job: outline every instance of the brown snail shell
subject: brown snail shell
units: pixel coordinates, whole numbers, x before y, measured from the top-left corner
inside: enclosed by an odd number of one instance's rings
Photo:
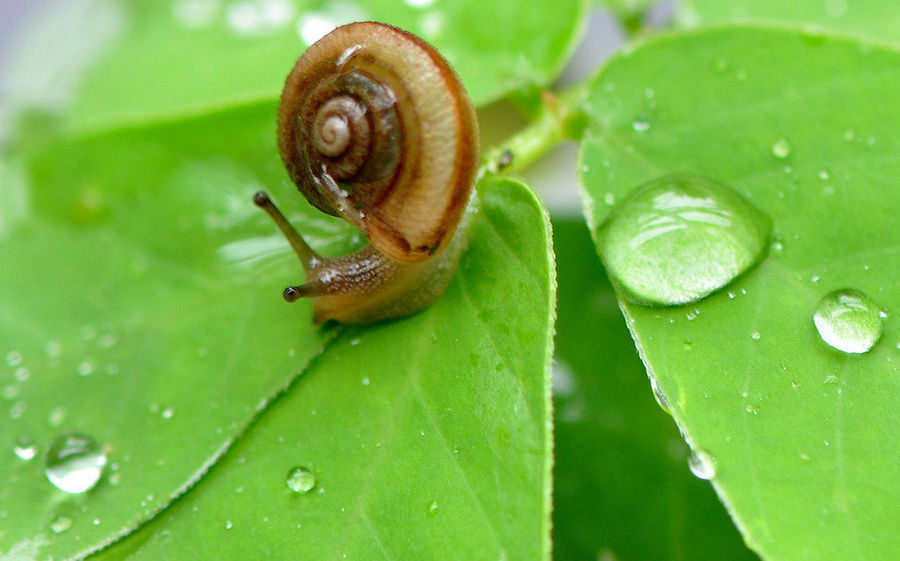
[[[305,285],[285,288],[284,296],[289,302],[305,296],[312,300],[316,324],[331,318],[346,323],[369,323],[414,313],[430,305],[445,292],[466,242],[461,235],[454,235],[468,205],[478,165],[478,130],[474,107],[453,69],[433,47],[408,32],[377,22],[361,22],[339,27],[310,47],[297,62],[286,81],[278,114],[278,146],[289,175],[310,203],[328,213],[344,218],[364,233],[370,244],[353,254],[331,258],[315,254],[263,191],[257,194],[254,201],[272,217],[301,260],[307,275]]]
[[[341,217],[358,227],[378,250],[402,262],[419,262],[442,250],[452,235],[468,201],[477,168],[478,132],[474,108],[457,75],[435,49],[419,38],[398,28],[375,22],[361,22],[339,27],[310,47],[298,61],[286,80],[278,116],[278,145],[292,181],[316,208]]]

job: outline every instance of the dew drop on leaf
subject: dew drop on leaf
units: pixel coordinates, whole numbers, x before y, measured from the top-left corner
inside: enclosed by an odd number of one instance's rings
[[[620,284],[629,300],[646,305],[682,305],[697,301],[728,284],[761,260],[765,253],[772,227],[772,220],[731,189],[711,179],[695,176],[677,175],[659,178],[644,185],[617,206],[599,232],[599,248],[610,275]]]
[[[864,293],[851,289],[842,289],[826,295],[819,303],[814,314],[814,324],[823,341],[834,348],[847,353],[864,353],[870,351],[881,336],[883,329],[883,319],[880,308]]]
[[[438,501],[434,500],[429,504],[427,511],[427,515],[430,517],[434,517],[437,513],[439,509]]]
[[[650,379],[651,387],[654,397],[657,403],[661,409],[667,413],[671,413],[669,403],[667,398],[659,386],[655,378],[651,377]]]
[[[71,518],[64,516],[60,516],[51,522],[50,527],[51,531],[56,534],[61,534],[67,531],[71,528],[73,524],[73,520]]]
[[[96,485],[100,478],[107,460],[104,452],[98,443],[90,436],[79,433],[67,433],[59,436],[53,441],[46,455],[45,474],[53,485],[64,492],[76,494],[85,492],[91,489]]]
[[[789,142],[785,138],[781,138],[774,142],[771,148],[772,153],[776,158],[783,159],[788,157],[791,153],[791,147]]]
[[[715,459],[707,452],[701,449],[693,450],[688,460],[688,465],[691,472],[694,476],[700,479],[707,480],[713,479],[716,474],[716,470]]]
[[[24,461],[28,461],[34,458],[37,451],[36,447],[30,439],[26,438],[20,438],[14,447],[14,454],[20,459]]]
[[[307,468],[298,466],[290,470],[287,475],[286,483],[289,488],[296,493],[305,494],[312,490],[316,484],[315,475]]]

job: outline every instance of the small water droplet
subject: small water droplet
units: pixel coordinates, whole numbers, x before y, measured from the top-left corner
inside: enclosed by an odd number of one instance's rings
[[[830,178],[830,174],[827,170],[823,169],[817,173],[817,175],[821,180],[826,181]]]
[[[370,385],[370,380],[368,377],[364,377],[361,382],[362,384],[362,385],[366,386]]]
[[[351,340],[350,344],[352,345],[350,346],[356,346],[360,343],[360,339],[356,338],[352,340]]]
[[[26,438],[20,438],[14,447],[14,454],[20,459],[24,461],[29,461],[35,457],[37,449],[30,439]]]
[[[78,367],[78,371],[79,375],[84,376],[90,375],[94,370],[95,366],[93,360],[87,359],[80,363]]]
[[[9,366],[18,366],[22,363],[23,359],[21,354],[17,351],[9,351],[6,356],[6,361]]]
[[[761,334],[757,331],[753,331],[751,334],[751,339],[755,341],[759,341],[761,337]]]
[[[844,132],[844,133],[843,137],[845,141],[851,142],[855,140],[856,139],[856,135],[855,131],[852,127],[848,127]]]
[[[48,450],[45,460],[45,474],[53,485],[64,492],[76,494],[85,492],[93,488],[99,480],[107,461],[106,456],[99,444],[90,436],[79,433],[67,433],[59,436],[55,439]]]
[[[50,426],[55,428],[61,426],[65,419],[66,413],[64,409],[60,407],[56,407],[49,412],[47,421]]]
[[[10,385],[5,386],[3,390],[3,397],[8,400],[16,398],[19,394],[20,390],[19,386],[12,384],[8,384]]]
[[[615,203],[615,196],[612,192],[608,192],[604,194],[603,199],[604,203],[608,206],[613,206]]]
[[[45,346],[45,352],[48,358],[53,359],[57,358],[61,354],[62,348],[59,342],[53,341],[49,341]]]
[[[811,282],[815,283],[819,282],[820,278],[820,276],[816,274],[813,274],[810,278]]]
[[[650,124],[645,120],[638,119],[632,122],[632,128],[637,132],[644,132],[650,129]]]
[[[737,193],[710,179],[693,176],[669,176],[652,181],[640,188],[614,209],[610,217],[600,230],[600,251],[610,273],[634,302],[647,305],[681,305],[696,301],[723,287],[755,265],[764,255],[772,225],[771,219],[753,206]]]
[[[774,142],[771,148],[771,152],[776,158],[783,159],[789,157],[791,153],[791,146],[789,142],[784,138],[780,138]]]
[[[60,516],[51,522],[50,527],[51,531],[56,534],[61,534],[67,531],[71,528],[73,524],[73,520],[71,518],[64,516]]]
[[[668,400],[656,381],[654,377],[650,378],[651,387],[655,400],[661,409],[667,413],[671,413],[671,412]]]
[[[307,468],[298,466],[290,470],[287,475],[286,483],[289,488],[296,493],[305,494],[312,490],[316,484],[315,475]]]
[[[716,470],[715,459],[707,452],[701,449],[697,449],[692,452],[688,460],[688,465],[691,472],[694,476],[700,479],[707,480],[713,479],[716,474]]]
[[[427,515],[430,517],[434,517],[437,513],[439,509],[438,501],[434,500],[429,504],[429,505],[427,509]]]
[[[228,520],[227,519],[224,526],[226,530],[228,530],[232,529],[233,525],[232,521]]]
[[[174,409],[171,407],[167,407],[161,411],[161,417],[164,419],[170,419],[174,414]]]
[[[822,340],[830,346],[847,353],[864,353],[870,351],[881,336],[883,329],[883,319],[880,315],[880,309],[868,296],[858,290],[844,289],[827,294],[819,303],[814,314],[814,324]]]
[[[30,372],[28,368],[24,367],[18,367],[15,372],[15,377],[17,381],[23,382],[28,380],[30,376]]]
[[[102,522],[100,520],[95,518],[95,519],[92,520],[93,525],[98,525]]]

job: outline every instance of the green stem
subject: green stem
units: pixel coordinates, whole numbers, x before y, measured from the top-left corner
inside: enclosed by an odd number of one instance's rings
[[[487,172],[517,174],[567,139],[580,139],[583,129],[584,116],[582,110],[582,103],[590,83],[588,79],[558,94],[550,91],[542,92],[542,106],[537,119],[496,147],[489,150],[485,153],[482,170]]]

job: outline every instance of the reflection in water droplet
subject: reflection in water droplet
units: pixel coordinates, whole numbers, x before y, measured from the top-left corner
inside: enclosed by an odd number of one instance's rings
[[[429,504],[427,511],[427,516],[432,517],[436,515],[439,509],[438,501],[434,500]]]
[[[709,480],[714,478],[716,474],[716,469],[715,460],[708,452],[698,449],[692,452],[688,460],[688,465],[690,470],[693,475],[700,479]]]
[[[73,520],[71,518],[64,516],[60,516],[53,521],[50,525],[51,531],[56,534],[60,534],[65,532],[71,528],[73,524]]]
[[[650,129],[650,124],[645,120],[638,119],[632,122],[632,128],[637,132],[644,132]]]
[[[828,294],[819,302],[814,315],[814,324],[823,341],[834,348],[847,353],[864,353],[870,351],[881,336],[883,329],[883,320],[878,306],[866,295],[859,291],[851,289],[843,289]]]
[[[681,305],[696,301],[723,287],[756,264],[764,255],[772,225],[769,218],[732,190],[710,179],[684,175],[665,177],[652,181],[640,188],[614,209],[610,217],[599,231],[599,248],[610,275],[619,283],[628,297],[636,303],[651,305]]]
[[[286,483],[289,488],[296,493],[304,494],[309,492],[315,487],[316,483],[315,475],[307,468],[298,466],[290,470],[287,475]]]
[[[90,436],[79,433],[66,433],[56,438],[50,446],[45,459],[45,474],[52,484],[61,490],[70,493],[83,493],[93,488],[99,480],[106,464],[106,456],[98,443]]]
[[[791,153],[791,147],[789,143],[785,138],[781,138],[774,143],[771,148],[772,154],[777,158],[783,159],[788,157]]]

